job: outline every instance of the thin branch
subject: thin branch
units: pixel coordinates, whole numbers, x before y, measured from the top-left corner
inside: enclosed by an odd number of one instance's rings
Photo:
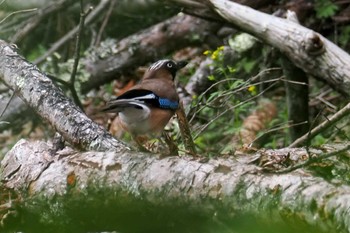
[[[269,83],[282,80],[281,78],[278,78],[257,82],[253,84],[246,84],[248,83],[252,83],[260,77],[263,73],[275,70],[280,70],[280,68],[270,68],[260,72],[256,75],[255,76],[250,78],[232,91],[229,91],[229,94],[232,95],[241,91],[253,85],[259,85],[265,83]],[[212,89],[216,86],[222,83],[230,81],[234,81],[238,79],[232,78],[228,78],[219,81],[213,84],[202,93],[201,94],[198,98],[198,103],[202,103],[205,96]],[[208,106],[209,105],[205,105],[197,110],[196,111],[192,116],[190,120],[189,119],[190,124],[194,119],[197,113],[201,111],[203,108]],[[193,109],[189,110],[192,111]],[[199,106],[194,106],[197,107]]]
[[[291,122],[289,121],[285,123],[281,126],[277,126],[269,129],[264,132],[259,136],[254,139],[250,144],[251,145],[252,145],[257,141],[266,135],[275,132],[285,129],[289,129],[289,128],[305,124],[309,123],[307,121],[291,124],[290,124]],[[283,125],[286,124],[288,125]]]
[[[196,150],[194,142],[192,137],[191,132],[187,118],[185,113],[184,108],[182,103],[180,103],[180,106],[176,113],[180,127],[180,131],[181,135],[184,145],[185,149],[192,155],[194,155],[196,154]]]
[[[321,132],[325,130],[334,124],[341,119],[349,114],[350,114],[350,101],[345,107],[340,110],[327,120],[323,122],[319,125],[317,126],[308,133],[304,135],[296,140],[291,144],[288,147],[290,148],[295,147],[304,143],[310,140],[320,133]]]
[[[37,29],[39,24],[43,22],[53,15],[58,12],[67,8],[70,7],[75,4],[73,0],[58,0],[56,1],[51,1],[43,7],[41,8],[36,12],[28,18],[23,19],[23,20],[19,18],[16,20],[19,22],[12,26],[12,28],[9,24],[8,27],[13,32],[11,37],[10,38],[11,43],[17,43],[27,36],[30,33]]]
[[[50,74],[47,74],[45,75],[53,81],[61,84],[69,89],[70,84],[69,82],[62,79],[56,77]]]
[[[222,116],[228,112],[238,107],[255,99],[261,96],[268,90],[272,88],[276,83],[273,83],[263,91],[256,95],[252,97],[247,99],[246,101],[242,102],[239,103],[226,109],[219,114],[215,117],[212,119],[200,129],[194,137],[195,139],[205,130],[215,121]]]
[[[116,4],[116,0],[111,0],[109,9],[108,10],[103,21],[97,36],[95,43],[95,45],[98,45],[99,44],[101,40],[102,34],[110,18]]]
[[[273,173],[279,174],[288,173],[300,168],[302,168],[310,165],[314,163],[323,159],[330,158],[328,157],[336,156],[349,150],[350,150],[350,144],[348,144],[348,145],[338,150],[327,153],[320,154],[320,155],[315,158],[311,157],[309,157],[310,159],[300,164],[284,169],[276,171],[273,171]]]
[[[0,115],[0,119],[1,119],[6,110],[13,99],[15,95],[16,91],[17,90],[14,90],[10,98],[4,108]],[[0,123],[8,123],[6,122],[5,122],[1,121]]]
[[[74,101],[83,111],[83,107],[81,101],[80,101],[77,93],[75,87],[75,82],[77,70],[80,58],[80,53],[81,39],[84,28],[84,23],[86,15],[90,12],[91,8],[86,12],[84,12],[84,7],[83,0],[80,0],[80,9],[81,7],[80,13],[80,17],[79,28],[78,32],[76,36],[76,44],[75,48],[74,61],[73,68],[70,79],[70,90]]]
[[[30,9],[27,9],[13,12],[8,15],[0,21],[0,24],[4,22],[6,20],[13,15],[20,13],[23,13],[30,12],[38,10],[38,8],[34,8]]]
[[[37,65],[45,61],[45,59],[57,50],[62,46],[68,41],[73,38],[76,33],[78,32],[80,26],[76,26],[75,28],[70,31],[63,37],[59,40],[55,42],[47,52],[35,60],[33,63]],[[87,25],[93,21],[104,9],[108,6],[109,0],[101,0],[99,4],[86,18],[85,23]]]

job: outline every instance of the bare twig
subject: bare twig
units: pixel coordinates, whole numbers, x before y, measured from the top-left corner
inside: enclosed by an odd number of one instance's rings
[[[2,118],[3,115],[11,102],[15,95],[16,90],[14,90],[11,96],[3,110],[0,114],[0,118]],[[3,123],[5,122],[0,122]]]
[[[209,127],[209,125],[210,125],[222,116],[228,112],[236,108],[253,100],[261,96],[275,85],[277,83],[273,83],[263,91],[252,97],[247,99],[243,102],[241,102],[233,106],[231,106],[227,108],[219,114],[210,120],[208,123],[201,127],[201,129],[196,134],[194,137],[195,139],[198,138],[201,133]]]
[[[57,50],[68,41],[73,38],[76,33],[78,32],[79,28],[79,26],[77,26],[66,34],[66,35],[52,45],[50,49],[44,54],[33,62],[35,64],[39,64],[43,62],[49,56]],[[108,6],[109,0],[101,0],[99,4],[86,18],[85,23],[87,25],[94,21],[99,14]]]
[[[262,71],[253,77],[249,78],[246,82],[236,88],[236,89],[228,91],[226,94],[232,95],[248,88],[254,84],[250,84],[257,80],[263,73],[275,70],[280,70],[280,68],[270,68]],[[199,96],[197,101],[202,104],[204,96],[212,89],[218,85],[229,81],[234,81],[238,79],[232,78],[228,78],[226,79],[220,80],[213,84],[208,88]],[[271,83],[279,81],[286,81],[280,78],[274,78],[276,79],[271,79],[258,82],[255,82],[254,85],[259,85],[265,83]],[[197,113],[204,109],[203,108],[208,106],[209,105],[205,105],[195,111],[189,121],[191,123],[194,119]],[[220,95],[223,96],[224,94]]]
[[[41,8],[31,16],[30,17],[23,20],[18,19],[19,23],[18,23],[12,27],[13,34],[10,38],[11,43],[17,43],[24,38],[30,33],[37,28],[39,24],[56,13],[73,5],[75,1],[71,0],[59,0],[57,1],[52,1],[48,4]]]
[[[194,155],[196,154],[196,150],[191,133],[191,131],[189,125],[182,103],[181,102],[179,108],[176,112],[180,127],[181,136],[186,150],[192,155]]]
[[[350,103],[348,103],[345,107],[340,110],[327,120],[323,122],[319,125],[313,129],[308,133],[304,135],[296,140],[291,144],[288,147],[290,148],[295,147],[304,143],[309,140],[313,138],[321,132],[325,130],[347,115],[350,114]]]
[[[262,138],[269,134],[280,131],[281,130],[290,128],[296,126],[309,123],[307,121],[303,122],[295,123],[294,124],[289,121],[285,123],[282,124],[284,125],[277,126],[269,129],[264,132],[260,135],[255,138],[249,145],[249,146],[254,144],[254,142],[258,141]],[[286,124],[288,125],[285,125]]]
[[[103,20],[102,24],[98,33],[97,36],[96,40],[94,44],[97,45],[99,44],[101,40],[102,34],[110,18],[115,6],[116,2],[116,0],[111,0],[110,3],[109,9],[108,10],[106,14],[104,19]]]
[[[0,25],[2,23],[10,17],[16,14],[35,11],[37,10],[37,8],[33,8],[31,9],[27,9],[18,11],[12,12],[0,21]]]
[[[350,144],[349,144],[338,150],[327,153],[325,153],[321,154],[314,158],[312,157],[308,157],[310,158],[306,161],[300,164],[284,169],[276,171],[273,171],[273,173],[281,174],[284,173],[288,173],[295,170],[300,168],[305,167],[323,159],[330,158],[328,157],[336,156],[349,150],[350,150]]]
[[[80,12],[80,16],[79,29],[76,38],[76,42],[74,58],[73,70],[72,71],[70,81],[70,90],[74,101],[83,111],[83,107],[81,101],[80,101],[78,96],[74,85],[78,66],[80,57],[80,51],[81,39],[84,28],[84,23],[86,15],[88,14],[91,8],[86,12],[84,12],[84,7],[83,0],[80,0],[80,8],[81,8]]]

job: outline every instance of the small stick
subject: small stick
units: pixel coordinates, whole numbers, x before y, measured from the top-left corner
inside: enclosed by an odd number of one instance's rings
[[[100,29],[97,35],[97,38],[94,44],[96,45],[100,44],[101,39],[103,32],[106,27],[109,20],[115,7],[116,1],[117,0],[111,0],[109,8],[106,14],[104,20],[103,18],[102,26],[101,24]]]
[[[295,140],[293,143],[288,146],[290,148],[295,147],[304,143],[309,140],[310,140],[320,133],[321,132],[325,130],[350,113],[350,103],[347,104],[347,105],[340,110],[327,120],[323,122],[319,125],[317,126],[308,133]]]
[[[273,172],[273,173],[280,174],[287,173],[303,167],[305,167],[311,164],[326,158],[330,158],[329,157],[338,155],[349,150],[350,150],[350,144],[348,144],[348,145],[338,150],[331,152],[322,154],[315,158],[311,158],[306,161],[302,163],[285,169],[274,171]]]
[[[79,98],[75,88],[74,86],[79,62],[80,58],[81,39],[84,28],[85,17],[90,12],[84,12],[84,7],[83,0],[80,0],[80,9],[81,7],[80,14],[80,18],[79,27],[78,31],[76,35],[76,41],[74,55],[74,61],[73,68],[70,79],[70,85],[69,87],[74,101],[81,110],[83,110],[83,106]]]
[[[71,40],[78,31],[80,26],[76,26],[64,36],[53,44],[49,50],[47,50],[45,54],[35,60],[33,63],[37,65],[45,61],[46,58],[56,51],[68,41]],[[86,25],[94,21],[100,14],[100,13],[104,11],[108,5],[109,1],[110,0],[101,0],[100,2],[86,18],[86,22],[85,20]]]
[[[194,142],[192,137],[191,132],[188,121],[185,114],[184,109],[182,102],[181,101],[178,109],[176,112],[178,120],[180,127],[181,136],[184,143],[185,148],[191,155],[195,155],[196,154],[196,150]]]

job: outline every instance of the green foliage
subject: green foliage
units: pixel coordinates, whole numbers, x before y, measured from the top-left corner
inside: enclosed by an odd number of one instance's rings
[[[193,136],[197,147],[205,154],[209,156],[215,156],[221,153],[228,153],[232,148],[228,147],[233,136],[239,131],[242,124],[242,116],[247,114],[251,107],[254,103],[253,99],[257,94],[255,86],[250,84],[250,82],[241,78],[237,78],[237,69],[241,69],[242,63],[234,66],[225,64],[224,57],[224,52],[225,48],[222,46],[213,51],[205,51],[204,54],[212,59],[212,64],[210,65],[214,71],[208,78],[213,84],[204,93],[193,99],[191,111],[192,118],[190,123],[194,126]]]
[[[341,31],[339,38],[339,42],[342,47],[345,47],[348,43],[350,39],[350,26],[344,26],[342,30]]]
[[[62,59],[60,55],[56,53],[54,55],[47,58],[47,62],[45,63],[40,67],[44,72],[53,76],[57,79],[53,80],[58,84],[62,84],[63,83],[61,82],[69,83],[70,81],[71,75],[73,68],[74,63],[74,59],[70,59],[65,62],[60,61],[62,60]],[[76,76],[76,81],[74,84],[76,90],[78,90],[78,94],[80,94],[80,90],[82,82],[86,82],[89,76],[88,72],[84,69],[83,70],[83,65],[80,61],[78,68]],[[62,85],[63,89],[67,89],[67,86],[63,85]],[[83,96],[81,96],[82,100]]]
[[[39,57],[46,52],[47,48],[46,48],[41,44],[36,44],[38,45],[34,47],[30,52],[29,54],[28,52],[27,59],[30,61],[34,61],[35,59]]]
[[[315,4],[316,16],[317,18],[322,19],[328,18],[334,16],[337,11],[339,8],[338,6],[333,3],[329,0],[317,0]]]
[[[250,73],[252,71],[256,64],[256,60],[255,59],[243,58],[241,62],[242,63],[242,67],[246,73]]]
[[[326,138],[321,134],[317,135],[316,136],[312,141],[312,145],[315,146],[320,146],[326,143]]]

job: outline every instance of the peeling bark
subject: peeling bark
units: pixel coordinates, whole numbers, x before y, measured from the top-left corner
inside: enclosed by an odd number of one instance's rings
[[[251,215],[258,219],[267,218],[270,224],[292,221],[311,225],[314,231],[335,232],[349,232],[350,186],[337,183],[332,183],[301,169],[287,174],[278,175],[261,172],[261,168],[251,163],[253,157],[264,157],[289,156],[290,160],[305,159],[306,149],[287,149],[258,151],[255,155],[212,159],[206,162],[190,157],[168,157],[160,159],[149,154],[125,152],[121,153],[111,152],[92,152],[78,153],[67,148],[59,152],[54,156],[50,156],[50,144],[43,142],[29,142],[21,139],[1,163],[1,178],[5,187],[16,190],[22,198],[17,204],[17,210],[24,215],[17,217],[22,219],[22,226],[17,225],[17,231],[26,225],[26,221],[41,221],[41,227],[64,230],[66,226],[75,232],[88,231],[92,229],[108,229],[138,232],[157,226],[158,231],[193,232],[193,229],[205,232],[215,232],[224,226],[225,232],[234,232],[233,219],[243,215]],[[138,224],[132,224],[126,219],[132,217]],[[208,228],[208,222],[215,225],[216,229]],[[320,150],[311,150],[312,153],[320,153]],[[346,155],[350,157],[350,150]]]

